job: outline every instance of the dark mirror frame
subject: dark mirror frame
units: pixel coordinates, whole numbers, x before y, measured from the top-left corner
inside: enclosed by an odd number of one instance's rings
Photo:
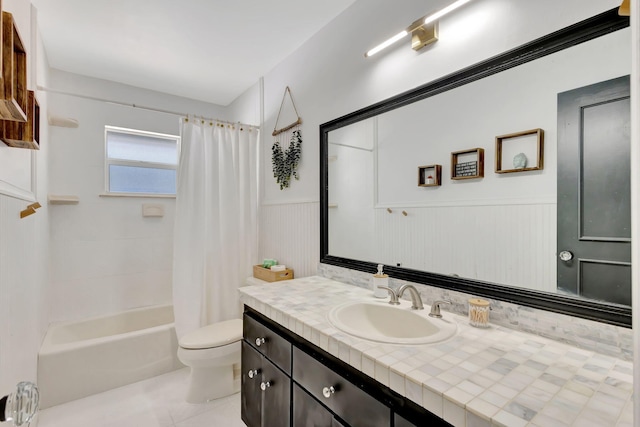
[[[323,263],[375,274],[377,263],[343,258],[329,255],[328,204],[328,138],[329,132],[455,88],[607,34],[629,26],[629,18],[619,16],[616,8],[547,35],[509,51],[380,102],[320,125],[320,261]],[[508,286],[393,266],[385,266],[384,271],[394,278],[439,287],[573,316],[631,328],[631,307],[568,296]]]

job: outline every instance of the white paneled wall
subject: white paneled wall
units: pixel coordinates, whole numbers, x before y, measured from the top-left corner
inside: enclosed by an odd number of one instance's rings
[[[386,209],[376,209],[375,218],[378,256],[375,261],[393,265],[400,263],[405,267],[424,270],[499,283],[516,285],[538,290],[555,292],[556,274],[555,254],[556,206],[553,202],[544,204],[462,206],[394,208],[390,214]],[[407,217],[402,214],[402,210],[407,211]]]
[[[255,262],[260,262],[264,258],[273,258],[293,269],[295,277],[303,277],[316,274],[317,266],[319,259],[319,226],[320,222],[318,202],[283,204],[273,205],[262,205],[259,217],[260,237],[259,249],[260,259]]]
[[[37,353],[40,344],[46,284],[46,255],[47,251],[46,233],[43,237],[39,222],[46,221],[46,207],[39,209],[35,214],[20,220],[19,214],[30,202],[0,195],[0,374],[0,391],[10,392],[19,381],[26,380],[35,381]]]

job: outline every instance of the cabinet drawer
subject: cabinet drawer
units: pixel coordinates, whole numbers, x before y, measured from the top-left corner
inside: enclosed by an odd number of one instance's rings
[[[362,390],[299,349],[293,348],[293,380],[304,388],[314,397],[321,402],[337,415],[353,427],[388,427],[391,423],[391,413],[390,409]],[[323,393],[324,387],[331,394],[326,398]],[[330,386],[334,389],[333,393],[330,392]]]
[[[291,374],[291,344],[284,338],[274,332],[267,327],[256,320],[245,314],[243,318],[243,335],[246,341],[254,348],[269,359],[286,373]]]

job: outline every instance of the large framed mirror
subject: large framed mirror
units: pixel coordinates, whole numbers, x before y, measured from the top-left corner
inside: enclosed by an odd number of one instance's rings
[[[321,262],[372,273],[383,263],[388,274],[394,278],[446,288],[622,326],[631,327],[630,253],[629,76],[631,68],[631,40],[629,19],[611,10],[419,87],[320,125]],[[473,165],[472,179],[456,179],[466,174],[460,165]],[[574,242],[565,240],[568,230],[577,235]],[[481,153],[484,161],[484,174],[479,173]]]

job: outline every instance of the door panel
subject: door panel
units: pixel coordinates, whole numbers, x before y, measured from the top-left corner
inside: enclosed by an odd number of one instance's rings
[[[263,358],[263,368],[262,383],[269,383],[269,387],[262,391],[262,413],[262,427],[289,427],[291,416],[291,379],[286,374],[265,358]]]
[[[580,294],[588,298],[606,300],[623,304],[628,302],[629,297],[629,290],[628,285],[631,281],[631,265],[622,263],[608,263],[600,261],[580,260],[579,268],[581,281]]]
[[[614,241],[619,238],[629,240],[631,236],[630,229],[630,138],[627,132],[630,116],[630,98],[620,98],[605,103],[588,106],[583,109],[583,140],[581,146],[581,156],[580,215],[581,240]]]
[[[294,382],[293,391],[293,427],[333,427],[333,414],[316,400],[296,384]]]
[[[558,255],[563,251],[569,251],[573,256],[558,260],[558,288],[563,291],[594,299],[627,305],[631,304],[630,255],[630,100],[629,75],[558,94],[558,204],[557,211]]]
[[[259,402],[261,402],[261,394],[260,385],[262,373],[262,356],[243,340],[241,343],[241,367],[242,371],[241,382],[241,420],[249,427],[261,427],[261,418],[262,408]],[[258,371],[249,378],[249,371]]]

